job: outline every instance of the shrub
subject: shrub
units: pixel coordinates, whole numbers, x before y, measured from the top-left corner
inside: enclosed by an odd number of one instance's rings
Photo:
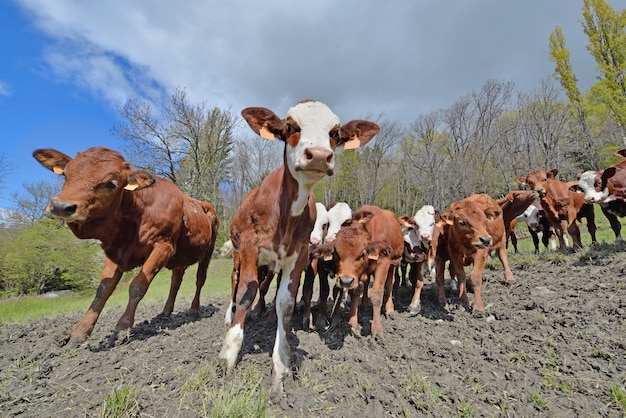
[[[6,243],[0,263],[0,288],[4,293],[23,294],[38,294],[50,291],[63,290],[72,290],[82,292],[96,287],[103,262],[103,256],[98,244],[92,240],[78,240],[64,224],[56,220],[48,218],[44,218],[34,223],[32,227],[23,229],[12,241]]]

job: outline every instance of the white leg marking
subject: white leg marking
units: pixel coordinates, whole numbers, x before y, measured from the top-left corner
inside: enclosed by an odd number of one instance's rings
[[[277,293],[276,300],[277,327],[275,343],[272,356],[274,373],[274,386],[280,386],[284,375],[291,373],[290,366],[290,351],[287,339],[287,333],[289,330],[284,329],[283,324],[285,317],[290,318],[294,307],[294,300],[288,288],[291,284],[291,272],[293,271],[297,257],[296,252],[292,256],[288,257],[284,260],[283,278]]]
[[[231,300],[227,309],[225,313],[225,316],[224,321],[225,325],[231,325],[234,317],[234,302]]]
[[[219,356],[221,359],[225,360],[228,370],[234,369],[237,359],[243,340],[243,330],[240,325],[236,325],[232,327],[228,331],[221,350]]]

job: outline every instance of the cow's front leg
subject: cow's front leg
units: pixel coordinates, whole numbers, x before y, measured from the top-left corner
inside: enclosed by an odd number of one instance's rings
[[[243,342],[244,332],[244,327],[247,314],[256,296],[258,289],[257,251],[254,247],[241,252],[241,260],[246,261],[241,263],[236,294],[235,295],[234,312],[232,321],[219,354],[219,358],[224,362],[227,371],[232,371],[236,364],[238,355]]]
[[[283,380],[285,376],[291,375],[290,360],[290,350],[288,338],[291,330],[291,321],[294,309],[295,301],[300,282],[300,278],[307,262],[308,256],[306,249],[302,249],[300,253],[296,252],[285,257],[282,264],[283,268],[282,272],[284,277],[280,284],[277,292],[276,301],[277,327],[275,343],[272,356],[273,361],[272,376],[272,391],[276,393],[282,393],[283,389]]]
[[[123,273],[114,262],[107,257],[105,260],[105,266],[100,278],[100,282],[93,300],[89,308],[81,318],[71,333],[69,339],[69,345],[75,345],[84,342],[91,333],[98,319],[100,314],[108,299],[116,287]]]
[[[472,285],[474,295],[472,307],[475,314],[481,315],[484,311],[484,307],[481,295],[482,280],[482,276],[487,256],[487,250],[478,250],[474,257],[473,267],[470,274],[470,281]]]
[[[381,312],[385,287],[387,282],[387,278],[389,270],[389,263],[379,261],[375,271],[373,284],[370,293],[370,298],[372,303],[372,307],[373,315],[372,313],[371,333],[372,337],[376,337],[377,335],[381,334],[383,330],[381,316]]]

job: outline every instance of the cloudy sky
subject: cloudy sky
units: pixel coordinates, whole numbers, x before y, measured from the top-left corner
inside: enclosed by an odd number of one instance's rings
[[[120,149],[120,141],[109,134],[112,127],[120,121],[116,108],[131,98],[142,98],[157,102],[178,87],[186,88],[190,100],[238,111],[247,106],[266,106],[283,117],[289,107],[305,97],[326,102],[343,121],[381,113],[408,126],[418,115],[449,106],[460,97],[479,89],[489,78],[515,82],[518,89],[528,91],[553,74],[554,67],[548,56],[548,37],[557,25],[562,27],[581,90],[585,90],[596,80],[595,64],[586,49],[587,41],[581,26],[583,0],[338,0],[230,0],[226,1],[116,0],[0,0],[0,151],[13,163],[13,170],[3,174],[4,186],[0,191],[0,207],[8,206],[10,193],[23,191],[22,185],[53,177],[30,156],[36,148],[56,148],[70,155],[97,144]],[[608,1],[617,10],[618,0]]]

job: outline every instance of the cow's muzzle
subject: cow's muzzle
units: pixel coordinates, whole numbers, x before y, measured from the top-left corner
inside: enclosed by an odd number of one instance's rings
[[[64,219],[71,218],[75,215],[77,208],[77,204],[72,202],[65,201],[60,199],[51,199],[46,208],[47,212],[55,217]]]
[[[315,146],[304,149],[304,154],[300,161],[302,162],[295,167],[296,171],[317,171],[323,173],[328,176],[332,176],[334,172],[334,167],[335,163],[333,150],[319,146]]]
[[[341,288],[345,288],[349,289],[355,287],[354,285],[355,281],[355,278],[346,276],[340,276],[338,280],[338,282]]]
[[[492,241],[492,238],[489,236],[481,236],[483,237],[479,237],[478,242],[473,245],[477,248],[485,248],[491,245]]]

